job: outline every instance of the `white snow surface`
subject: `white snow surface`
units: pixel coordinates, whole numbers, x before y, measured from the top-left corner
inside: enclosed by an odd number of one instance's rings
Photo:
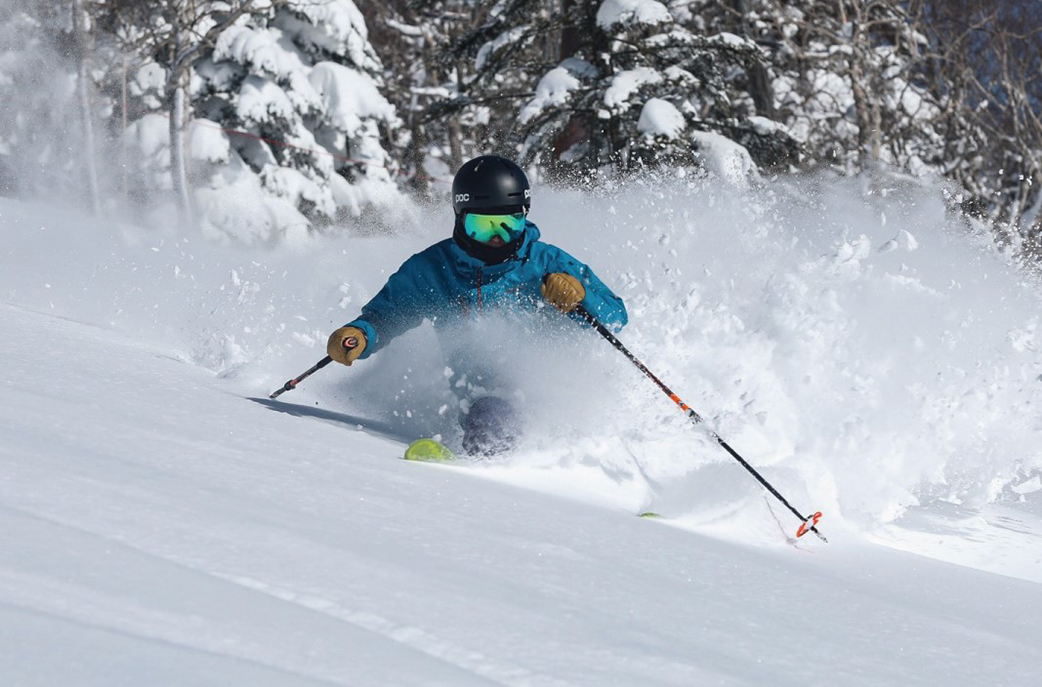
[[[692,131],[688,135],[695,145],[698,157],[707,171],[735,186],[744,187],[752,180],[758,177],[757,168],[749,152],[745,147],[722,135],[712,132]]]
[[[708,40],[711,43],[718,43],[733,48],[737,48],[758,49],[756,43],[751,40],[729,32],[720,32],[709,37]]]
[[[676,107],[666,100],[658,98],[650,98],[643,107],[637,124],[639,132],[653,136],[661,135],[671,139],[676,138],[685,127],[684,117]]]
[[[505,47],[511,45],[524,36],[527,28],[526,26],[516,26],[502,33],[492,40],[487,42],[480,47],[475,59],[475,69],[480,70],[484,67],[489,57],[501,50]]]
[[[648,25],[653,26],[665,23],[672,22],[673,18],[668,8],[663,4],[654,0],[605,0],[598,9],[596,19],[598,26],[606,30],[619,26]]]
[[[247,66],[258,75],[276,80],[284,80],[296,73],[306,70],[305,60],[299,51],[282,31],[276,28],[259,29],[240,21],[238,25],[233,25],[221,33],[216,42],[213,57],[215,62],[229,61]]]
[[[368,31],[364,16],[352,0],[321,0],[317,2],[301,3],[294,5],[291,12],[281,12],[276,21],[281,27],[305,41],[334,55],[346,55],[354,66],[376,73],[382,68],[368,41]],[[295,17],[293,12],[299,12],[307,18],[306,22]]]
[[[611,85],[604,92],[604,104],[610,108],[625,110],[630,106],[629,99],[640,87],[646,84],[655,84],[662,81],[662,75],[654,69],[646,67],[639,67],[634,69],[621,71],[613,76]]]
[[[526,123],[537,116],[548,107],[555,107],[564,105],[567,101],[570,93],[581,86],[579,80],[574,76],[562,65],[549,71],[539,80],[534,97],[520,110],[519,118],[521,123]]]
[[[746,120],[753,128],[755,132],[763,136],[769,136],[781,132],[788,132],[787,128],[785,125],[762,116],[749,116]]]
[[[279,249],[215,244],[160,221],[145,228],[0,198],[0,358],[6,366],[0,403],[0,682],[15,685],[207,684],[797,685],[1035,685],[1042,643],[1042,472],[1042,344],[1038,286],[968,228],[948,219],[937,190],[825,180],[736,187],[713,178],[677,174],[586,194],[535,188],[532,216],[549,240],[587,261],[627,301],[632,321],[619,338],[803,511],[822,510],[829,543],[790,539],[797,522],[601,339],[573,327],[521,336],[489,319],[475,334],[518,369],[529,431],[516,454],[497,462],[441,467],[396,460],[412,437],[439,432],[452,436],[443,360],[428,324],[352,368],[328,367],[273,404],[265,396],[323,356],[327,332],[353,317],[403,259],[452,230],[448,207],[428,211],[397,235],[303,236]],[[633,517],[646,509],[666,516],[658,521]]]
[[[365,126],[367,121],[373,118],[389,122],[394,121],[397,117],[394,107],[383,97],[370,77],[350,68],[331,62],[322,62],[315,65],[308,78],[324,102],[326,111],[330,112],[330,122],[332,126],[350,136],[357,136]]]
[[[278,84],[270,80],[250,74],[243,82],[236,107],[238,117],[245,122],[254,123],[263,123],[272,119],[285,120],[292,120],[295,111],[289,96]]]

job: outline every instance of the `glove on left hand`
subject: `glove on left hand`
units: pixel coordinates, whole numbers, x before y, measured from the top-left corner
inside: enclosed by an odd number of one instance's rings
[[[585,289],[577,278],[567,273],[558,272],[547,275],[541,287],[543,297],[564,313],[569,313],[577,307],[586,295]]]
[[[327,343],[327,354],[337,362],[349,366],[362,355],[367,345],[367,341],[364,332],[356,327],[344,326],[334,331],[330,336]],[[354,345],[349,347],[345,345],[348,339],[354,339]]]

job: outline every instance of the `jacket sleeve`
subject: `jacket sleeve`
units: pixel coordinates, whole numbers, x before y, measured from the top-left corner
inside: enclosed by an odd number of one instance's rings
[[[622,299],[611,291],[594,273],[589,267],[566,252],[553,246],[548,246],[550,259],[545,272],[565,272],[579,279],[587,292],[581,305],[601,323],[617,332],[628,323],[628,315]],[[573,315],[574,319],[582,319],[577,315]]]
[[[431,291],[422,276],[425,257],[422,253],[411,257],[391,276],[382,288],[362,309],[360,317],[346,324],[360,329],[365,333],[367,345],[360,359],[367,358],[398,336],[420,325],[427,313],[428,298],[423,297]]]

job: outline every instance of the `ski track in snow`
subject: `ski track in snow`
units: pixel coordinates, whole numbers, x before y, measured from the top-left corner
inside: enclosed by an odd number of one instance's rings
[[[376,614],[355,612],[327,599],[275,588],[265,583],[250,578],[227,578],[234,583],[330,616],[388,638],[428,655],[469,671],[494,683],[517,685],[538,684],[562,687],[571,684],[543,675],[534,674],[520,667],[510,666],[471,650],[456,646],[418,628],[398,625]]]
[[[397,624],[375,613],[358,612],[323,597],[292,591],[255,579],[201,569],[169,557],[156,555],[66,523],[57,525],[75,532],[76,538],[93,536],[103,539],[106,545],[120,547],[151,558],[155,561],[212,577],[345,623],[416,650],[421,653],[487,679],[490,683],[519,685],[536,684],[555,686],[570,684],[544,676],[534,675],[529,671],[491,659],[477,652],[458,647],[419,628]],[[61,595],[61,590],[50,589],[43,597],[34,600],[33,608],[45,608],[50,600]],[[148,618],[143,618],[139,635],[128,631],[131,636],[145,636],[151,623]],[[52,542],[62,539],[60,535],[41,531],[40,539]],[[450,684],[470,684],[471,680],[457,675]],[[184,637],[173,643],[188,647],[194,640]],[[429,678],[429,668],[414,669],[415,673],[425,675],[424,684]],[[85,618],[98,614],[99,608],[86,609]],[[403,677],[395,677],[396,681],[401,682]],[[121,618],[120,623],[126,622],[127,618]],[[482,680],[474,684],[485,684]]]
[[[118,548],[124,551],[122,566],[140,569],[160,563],[166,576],[176,569],[213,578],[330,618],[407,647],[469,673],[447,676],[445,684],[530,684],[563,685],[568,684],[490,659],[479,653],[462,649],[414,627],[398,625],[376,614],[355,612],[327,599],[277,588],[254,579],[206,571],[165,556],[155,555],[124,543],[68,524],[56,523],[10,509],[8,524],[42,541],[73,543],[92,538],[100,539],[107,558],[111,559]],[[222,634],[200,635],[198,627],[186,628],[184,634],[154,635],[150,629],[171,619],[153,613],[134,615],[134,610],[100,594],[88,599],[81,597],[76,605],[58,601],[76,595],[76,590],[60,582],[42,586],[35,578],[12,575],[6,579],[8,589],[21,589],[15,610],[75,623],[85,627],[117,632],[126,636],[242,661],[304,679],[313,679],[276,665],[269,665],[263,655],[252,656],[248,649],[241,656],[231,647],[221,648],[226,643]],[[428,684],[439,671],[424,663],[412,661],[415,665],[401,674],[396,669],[387,679],[399,684],[411,681],[409,675],[424,676],[418,684]],[[390,650],[382,662],[397,666],[402,660],[401,653]],[[346,643],[358,643],[358,639],[342,638],[343,633],[330,633],[328,628],[315,627],[313,631],[327,633]],[[367,639],[370,658],[378,660],[378,652]],[[269,605],[251,598],[243,603],[253,607]],[[105,618],[100,624],[91,623],[92,618]],[[339,670],[328,677],[334,681],[340,674]],[[221,588],[219,594],[226,597],[229,593]],[[57,532],[54,528],[64,528],[70,532]],[[31,517],[41,523],[26,523]],[[142,566],[143,558],[151,559]]]
[[[0,676],[6,685],[166,684],[349,685],[1035,684],[1042,640],[1042,513],[1028,481],[1018,501],[985,502],[991,485],[1038,465],[1032,374],[1042,375],[1033,306],[1001,264],[929,227],[931,206],[872,230],[861,206],[845,212],[840,239],[819,239],[833,228],[814,226],[793,239],[834,251],[806,262],[770,263],[787,209],[726,205],[727,192],[696,186],[706,217],[691,217],[697,252],[676,232],[628,233],[655,201],[640,194],[590,210],[618,239],[608,254],[577,233],[563,233],[561,246],[583,256],[627,298],[633,322],[623,339],[752,460],[795,503],[823,507],[829,544],[791,543],[792,518],[608,351],[557,341],[553,356],[514,350],[519,363],[542,367],[525,392],[545,428],[511,462],[448,468],[399,462],[403,441],[445,424],[442,362],[427,330],[411,333],[390,353],[349,371],[326,369],[281,404],[257,398],[320,358],[325,333],[349,318],[399,262],[429,237],[355,239],[306,254],[233,253],[170,234],[90,224],[72,235],[68,213],[1,200],[0,359],[6,364],[0,410]],[[986,291],[960,311],[946,260],[976,289],[999,283],[1002,309],[985,313]],[[727,238],[698,231],[715,218],[732,228],[736,211],[752,227]],[[909,496],[923,474],[949,489],[934,500]],[[544,198],[560,214],[574,213],[582,201],[562,192]],[[650,215],[662,228],[687,210],[667,204]],[[877,336],[871,326],[895,317],[908,329]],[[1000,427],[1002,444],[991,446],[977,439]],[[750,264],[746,275],[729,270],[723,257]],[[668,516],[660,522],[632,517],[649,508]],[[912,351],[930,341],[930,360]]]

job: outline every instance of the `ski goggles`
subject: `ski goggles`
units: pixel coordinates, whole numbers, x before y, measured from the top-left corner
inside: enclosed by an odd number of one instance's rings
[[[504,242],[509,243],[520,237],[524,230],[525,224],[525,212],[519,212],[511,214],[489,214],[467,213],[463,220],[464,230],[469,237],[479,242],[486,243],[490,242],[495,236],[499,236]]]

